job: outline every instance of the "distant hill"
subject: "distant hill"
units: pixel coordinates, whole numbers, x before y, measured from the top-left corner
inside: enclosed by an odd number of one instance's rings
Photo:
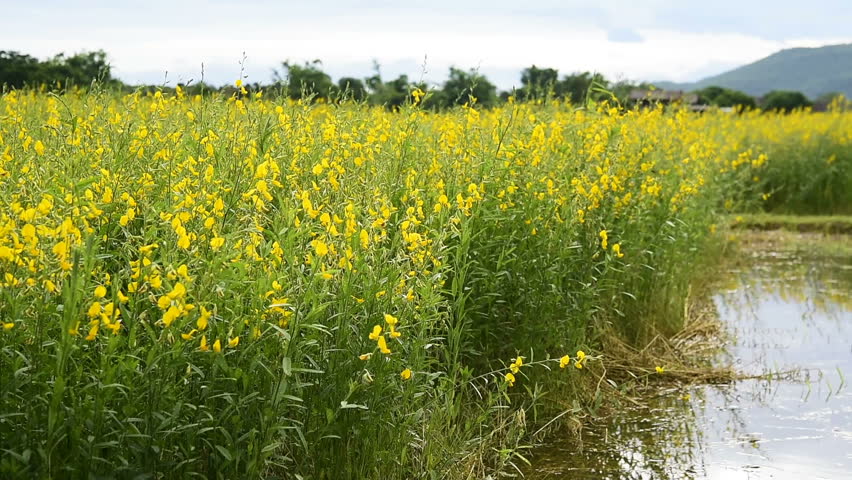
[[[852,99],[852,43],[814,48],[793,48],[780,51],[760,60],[733,70],[692,83],[654,82],[657,87],[665,89],[690,91],[714,85],[739,90],[754,96],[760,96],[772,90],[794,90],[804,92],[809,98],[814,99],[823,93],[840,92]]]

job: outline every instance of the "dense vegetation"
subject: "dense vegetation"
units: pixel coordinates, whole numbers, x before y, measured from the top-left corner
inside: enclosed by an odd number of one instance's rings
[[[394,111],[351,102],[314,103],[245,90],[239,81],[234,95],[190,96],[185,91],[121,94],[72,90],[58,96],[20,89],[0,96],[0,475],[4,478],[185,477],[242,478],[481,478],[517,464],[530,428],[565,410],[573,416],[591,415],[618,392],[604,377],[605,338],[615,337],[634,344],[681,329],[688,286],[699,262],[710,260],[716,226],[728,214],[762,207],[799,211],[850,211],[852,114],[730,114],[656,110],[626,111],[601,102],[578,109],[564,102],[508,103],[486,110],[464,105],[436,114],[423,109],[430,95],[420,89],[402,90],[411,100]]]

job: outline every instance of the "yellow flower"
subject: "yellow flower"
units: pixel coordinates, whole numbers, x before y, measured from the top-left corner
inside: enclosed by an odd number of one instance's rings
[[[220,237],[216,236],[218,237],[213,237],[210,241],[210,247],[215,251],[219,251],[217,250],[221,249],[225,242],[225,239],[222,237]]]
[[[508,384],[509,388],[513,386],[516,380],[514,375],[509,372],[505,374],[505,379]]]
[[[391,350],[387,347],[387,344],[384,336],[379,336],[378,338],[377,345],[381,353],[386,354],[390,354]]]
[[[323,256],[328,255],[329,249],[327,244],[321,240],[315,238],[311,243],[315,251],[318,256]]]
[[[584,351],[580,350],[578,350],[577,354],[577,358],[575,362],[575,366],[578,370],[583,368],[586,357],[586,355]]]
[[[234,348],[238,346],[240,339],[240,337],[238,336],[231,339],[229,339],[228,344],[229,347]]]
[[[382,327],[379,325],[375,325],[372,331],[369,335],[369,339],[372,340],[378,340],[380,337],[382,331]]]
[[[87,314],[89,317],[94,318],[98,317],[101,313],[102,307],[101,309],[101,304],[98,302],[93,302],[88,309]]]
[[[384,314],[384,319],[387,324],[388,322],[390,336],[393,338],[398,338],[402,335],[400,332],[396,331],[395,327],[399,320],[395,316],[388,314]]]
[[[664,373],[665,370],[664,367],[660,366],[657,366],[655,367],[656,373],[660,374]]]
[[[209,320],[212,316],[212,312],[207,310],[204,306],[200,306],[200,315],[196,323],[199,330],[203,330],[207,328]]]
[[[624,255],[625,254],[621,253],[621,248],[619,243],[617,243],[612,246],[612,250],[616,255],[619,258],[623,257]]]
[[[214,342],[213,347],[213,351],[216,353],[220,353],[222,348],[221,345],[221,343],[219,339],[218,339]]]
[[[176,319],[181,315],[182,309],[178,307],[173,305],[163,314],[162,320],[165,326],[165,327],[169,327],[174,321]]]
[[[189,281],[191,279],[188,273],[188,267],[184,264],[183,264],[177,268],[176,273],[179,276],[185,280]]]
[[[184,340],[190,340],[193,338],[194,334],[198,332],[198,330],[194,329],[193,328],[190,332],[186,333],[182,333],[181,336]]]
[[[608,235],[606,230],[602,230],[599,234],[599,235],[601,239],[601,245],[602,249],[606,250],[607,249],[608,241]]]
[[[45,148],[43,144],[39,139],[34,145],[34,149],[39,156],[43,155],[45,152]]]
[[[372,357],[372,353],[366,353],[364,354],[359,355],[359,359],[363,361],[365,361]]]
[[[571,361],[571,357],[568,355],[564,355],[564,356],[560,358],[560,368],[564,368],[569,365]]]
[[[85,340],[89,341],[93,341],[96,337],[99,329],[100,320],[93,320],[92,325],[87,336],[86,336]]]
[[[8,322],[2,325],[4,331],[8,331],[15,327],[15,323],[9,322]]]
[[[405,368],[400,374],[401,378],[404,380],[408,380],[411,378],[412,374],[411,370],[409,368]]]
[[[183,298],[187,291],[185,287],[181,282],[177,282],[172,289],[167,295],[170,299],[174,300],[178,300]]]
[[[514,362],[510,364],[510,369],[512,373],[518,373],[520,369],[520,368],[523,364],[523,360],[522,357],[518,356]]]
[[[201,338],[199,347],[201,351],[205,351],[205,352],[209,350],[209,348],[207,340],[206,335]]]
[[[107,290],[104,286],[100,285],[95,288],[94,293],[95,298],[103,298],[107,295]]]
[[[185,235],[179,237],[177,244],[180,248],[185,250],[189,249],[191,245],[191,241],[189,236]]]

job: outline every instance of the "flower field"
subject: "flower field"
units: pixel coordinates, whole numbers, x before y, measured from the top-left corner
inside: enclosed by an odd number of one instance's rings
[[[512,471],[529,425],[545,422],[562,408],[591,411],[604,397],[602,337],[613,335],[634,343],[680,330],[689,283],[711,259],[717,231],[730,213],[759,209],[812,213],[846,213],[852,210],[852,113],[734,114],[652,110],[626,111],[604,104],[584,109],[560,103],[510,104],[488,111],[469,106],[441,113],[423,112],[415,103],[395,111],[349,103],[310,105],[249,94],[241,98],[186,96],[179,90],[173,95],[11,91],[0,100],[0,478],[481,478],[493,471]]]

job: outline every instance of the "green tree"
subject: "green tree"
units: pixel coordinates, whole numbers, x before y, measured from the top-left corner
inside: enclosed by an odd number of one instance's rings
[[[38,59],[25,54],[21,54],[14,51],[0,51],[0,85],[4,85],[15,88],[20,88],[29,83],[31,83],[43,81],[43,67]]]
[[[75,85],[84,86],[90,84],[93,80],[98,80],[104,83],[109,83],[112,81],[111,70],[105,51],[95,51],[76,54],[66,58],[63,54],[59,54],[47,63],[51,80],[63,81]]]
[[[729,89],[718,86],[710,86],[703,89],[693,92],[699,95],[699,99],[704,103],[711,105],[722,107],[731,107],[740,106],[748,108],[755,108],[756,104],[755,99],[747,94],[737,90]]]
[[[435,92],[435,96],[440,98],[439,106],[448,107],[469,103],[471,95],[476,99],[476,103],[486,108],[491,108],[497,104],[498,99],[496,86],[489,81],[485,76],[472,69],[468,71],[465,71],[455,67],[450,67],[449,77],[443,85],[441,91]]]
[[[410,92],[411,86],[407,76],[401,74],[397,79],[387,82],[382,82],[378,73],[376,77],[372,77],[367,81],[371,87],[372,92],[369,97],[369,103],[376,105],[382,105],[390,109],[397,109],[406,103],[411,100]]]
[[[31,56],[12,51],[0,51],[0,84],[4,84],[10,87],[20,88],[26,85],[34,86],[44,84],[54,88],[57,84],[87,86],[96,80],[108,84],[115,84],[119,83],[111,77],[111,69],[105,52],[101,51],[87,52],[80,53],[70,56],[59,54],[48,60],[43,62]]]
[[[517,96],[525,100],[544,97],[553,94],[553,92],[558,80],[558,70],[550,68],[539,68],[533,65],[523,70],[521,78],[522,87],[516,91]]]
[[[803,93],[796,91],[775,90],[768,93],[764,96],[761,103],[764,110],[778,110],[788,112],[800,108],[808,107],[812,105],[808,99]]]
[[[359,102],[365,100],[367,97],[367,88],[363,80],[351,77],[343,77],[338,80],[337,87],[339,92],[342,96]]]
[[[586,99],[587,95],[596,100],[602,99],[602,94],[590,91],[593,85],[606,89],[609,88],[609,82],[602,74],[596,73],[588,72],[577,73],[566,76],[555,85],[554,91],[555,97],[568,99],[575,104],[580,104]]]
[[[276,69],[273,73],[275,81],[284,85],[288,96],[293,99],[329,99],[334,84],[329,76],[318,67],[322,64],[318,59],[312,62],[301,65],[283,61],[282,66],[284,70],[283,74]]]

